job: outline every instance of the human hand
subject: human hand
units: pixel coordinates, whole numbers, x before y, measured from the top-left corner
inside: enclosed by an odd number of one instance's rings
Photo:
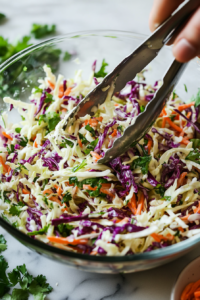
[[[200,6],[192,15],[180,31],[173,42],[173,54],[176,59],[181,62],[186,62],[190,60],[196,56],[200,56]],[[154,0],[153,7],[150,14],[149,23],[150,30],[153,31],[164,21],[168,18],[177,7],[183,2],[183,0]]]

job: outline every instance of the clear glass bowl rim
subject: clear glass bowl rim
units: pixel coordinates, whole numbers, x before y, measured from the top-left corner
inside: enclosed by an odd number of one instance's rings
[[[1,217],[0,218],[0,225],[9,232],[13,232],[13,236],[23,242],[29,244],[34,248],[36,247],[53,254],[60,255],[64,257],[69,257],[82,260],[101,263],[121,263],[139,261],[148,261],[165,258],[165,257],[174,255],[185,250],[193,247],[200,242],[200,236],[194,236],[186,240],[171,246],[166,247],[161,249],[154,250],[150,252],[138,253],[132,255],[124,256],[94,256],[86,254],[81,254],[65,250],[60,249],[56,247],[46,244],[38,240],[33,239],[24,233],[15,228]],[[90,36],[94,35],[104,37],[112,38],[112,36],[120,36],[127,37],[140,40],[142,44],[142,42],[148,37],[145,35],[127,31],[113,30],[90,30],[86,31],[81,31],[70,33],[52,38],[46,40],[40,43],[31,46],[27,48],[16,54],[10,58],[0,65],[0,73],[4,71],[8,67],[23,57],[35,50],[48,45],[64,41],[66,39],[73,38],[77,38],[85,36]]]

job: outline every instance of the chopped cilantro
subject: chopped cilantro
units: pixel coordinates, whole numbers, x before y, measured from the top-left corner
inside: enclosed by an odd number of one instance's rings
[[[122,134],[124,130],[122,125],[119,125],[117,128],[117,130],[121,132]]]
[[[193,143],[192,147],[195,149],[200,149],[200,139],[193,139],[189,140]]]
[[[21,115],[22,120],[24,121],[25,119],[26,118]]]
[[[172,98],[173,101],[176,97],[176,95],[175,91],[171,92],[173,93]]]
[[[74,145],[74,143],[70,140],[66,139],[65,138],[63,142],[62,140],[62,144],[61,142],[60,146],[66,148],[67,145],[71,147],[72,149]]]
[[[165,196],[164,195],[163,200],[170,201],[171,200],[171,196]]]
[[[72,169],[73,172],[76,172],[85,167],[87,164],[86,160],[83,160],[81,164],[74,167]]]
[[[99,71],[94,73],[94,77],[98,78],[99,77],[105,77],[107,74],[107,72],[105,72],[106,66],[108,66],[108,63],[106,63],[105,59],[103,59],[101,67]]]
[[[72,54],[70,54],[70,53],[66,51],[64,54],[63,60],[66,61],[70,60],[72,56]]]
[[[200,150],[196,149],[192,151],[190,151],[190,152],[185,159],[188,160],[195,162],[195,163],[200,164]]]
[[[36,86],[35,88],[34,86],[34,90],[33,94],[40,93],[44,92],[42,91],[44,90]]]
[[[67,193],[63,196],[61,203],[66,203],[70,201],[71,199],[72,201],[72,197],[70,193],[69,192],[65,192]]]
[[[19,216],[22,210],[22,208],[25,204],[22,202],[18,202],[18,204],[16,205],[12,205],[9,210],[9,214],[11,214],[13,216]]]
[[[88,142],[88,140],[80,133],[79,132],[79,137],[82,143],[83,144],[87,144]]]
[[[191,102],[195,102],[195,107],[196,107],[200,105],[200,89],[198,89],[198,91],[196,95],[197,96],[192,96],[191,101]]]
[[[54,102],[53,97],[54,96],[50,94],[46,92],[45,91],[46,97],[44,101],[44,103],[50,103]]]
[[[160,184],[158,184],[155,189],[155,190],[158,195],[159,193],[162,198],[164,197],[165,190],[167,189],[163,188],[165,187]]]
[[[15,128],[15,132],[18,133],[20,133],[22,128]]]
[[[44,122],[48,124],[47,125],[49,132],[50,132],[55,129],[56,125],[60,122],[61,118],[60,120],[60,115],[54,112],[48,112],[47,114],[41,115],[40,114],[39,121],[39,126],[43,120]]]
[[[70,235],[71,234],[71,230],[75,228],[71,225],[69,224],[59,224],[58,226],[58,230],[60,234],[64,237],[66,237]]]
[[[9,155],[14,152],[15,148],[14,150],[14,145],[12,144],[10,145],[10,149],[8,145],[7,147],[7,151]]]
[[[28,142],[28,138],[23,136],[20,138],[20,140],[19,145],[23,147],[27,147],[26,146]]]
[[[84,152],[86,155],[90,153],[90,152],[94,150],[98,142],[98,137],[97,139],[93,141],[88,145],[87,146],[85,150],[84,151]]]
[[[144,112],[145,108],[145,106],[141,105],[140,108],[140,112]]]
[[[185,91],[188,92],[186,84],[184,84]]]
[[[47,35],[55,33],[56,29],[56,25],[55,24],[51,25],[46,25],[46,24],[44,25],[38,24],[34,23],[36,24],[32,24],[31,32],[37,40],[38,39],[48,36]]]
[[[147,156],[140,157],[136,159],[132,162],[131,168],[134,169],[138,167],[140,167],[143,174],[147,174],[148,172],[148,170],[149,164],[151,160],[151,156],[147,155]]]
[[[28,232],[27,235],[31,236],[38,235],[42,235],[46,233],[47,233],[47,231],[50,225],[47,225],[45,226],[41,229],[38,231]]]
[[[95,135],[95,131],[88,123],[85,127],[85,129],[91,133],[94,138]]]

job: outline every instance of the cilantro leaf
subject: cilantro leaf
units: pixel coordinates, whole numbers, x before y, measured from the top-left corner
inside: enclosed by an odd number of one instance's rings
[[[71,224],[67,224],[61,223],[63,224],[59,224],[58,227],[57,225],[59,233],[64,237],[66,237],[70,235],[72,230],[73,228],[74,230],[74,226],[70,225]]]
[[[194,149],[196,150],[190,151],[190,152],[185,159],[188,160],[192,161],[198,164],[200,164],[200,151],[198,149]]]
[[[79,132],[79,137],[82,143],[83,144],[87,144],[88,142],[88,140],[80,133]]]
[[[44,92],[42,91],[44,90],[36,86],[35,88],[34,86],[34,90],[33,94],[40,93]]]
[[[0,297],[4,296],[4,294],[8,292],[10,288],[10,284],[8,278],[6,274],[6,269],[8,268],[8,264],[2,255],[1,257],[0,255]]]
[[[44,103],[50,103],[54,102],[53,97],[54,96],[50,94],[46,92],[45,91],[46,97],[44,101]]]
[[[47,233],[47,231],[50,225],[47,225],[45,226],[41,229],[38,231],[28,232],[27,235],[31,236],[38,235],[42,235],[46,233]]]
[[[0,235],[0,253],[6,250],[7,248],[6,241],[4,237],[2,236],[4,235]]]
[[[75,172],[76,172],[85,167],[87,164],[86,160],[83,160],[81,164],[72,168],[72,171]]]
[[[91,133],[94,138],[95,135],[95,131],[88,123],[85,127],[85,129]]]
[[[121,132],[122,134],[124,130],[122,125],[119,125],[117,128],[117,130]]]
[[[85,150],[84,151],[84,152],[86,155],[90,153],[90,152],[94,150],[98,142],[98,137],[97,139],[93,141],[88,145],[87,146]]]
[[[13,295],[10,295],[6,294],[3,299],[6,300],[28,300],[29,294],[28,290],[16,289],[17,288],[13,289],[12,294]]]
[[[61,118],[60,120],[60,115],[54,112],[48,112],[47,114],[41,115],[40,114],[39,121],[39,126],[43,120],[44,122],[48,124],[47,125],[49,132],[50,132],[55,129],[56,125],[60,122]]]
[[[70,201],[71,199],[72,201],[72,197],[70,193],[68,192],[66,192],[66,193],[63,197],[61,201],[61,203],[66,203]]]
[[[22,208],[24,205],[24,203],[22,202],[20,202],[16,205],[12,205],[9,210],[9,214],[11,214],[13,216],[19,216],[22,210]]]
[[[72,56],[72,54],[70,54],[67,50],[64,54],[63,60],[66,61],[70,60]]]
[[[158,184],[155,189],[155,190],[158,195],[159,193],[162,198],[164,197],[165,190],[167,189],[163,188],[165,187],[160,184]]]
[[[197,96],[192,96],[191,101],[192,103],[194,100],[195,104],[195,108],[196,107],[200,105],[200,89],[199,89],[196,95]]]
[[[7,147],[7,151],[9,155],[14,152],[15,148],[14,150],[14,145],[12,144],[10,145],[10,149],[8,145]]]
[[[142,104],[140,107],[140,112],[144,112],[145,108],[144,104],[143,106]]]
[[[148,172],[148,170],[149,164],[151,160],[151,156],[147,155],[147,156],[140,157],[136,159],[132,162],[131,168],[134,169],[138,167],[140,167],[143,174],[147,174]]]
[[[191,139],[190,141],[194,144],[191,146],[195,149],[198,149],[196,148],[200,149],[200,139]]]
[[[98,78],[99,77],[105,77],[107,74],[107,72],[105,72],[106,66],[108,66],[108,63],[106,63],[105,59],[103,59],[101,67],[99,71],[94,73],[94,77]]]
[[[18,133],[20,133],[22,128],[15,128],[15,132]]]
[[[35,24],[32,24],[31,32],[37,40],[38,39],[48,36],[47,35],[55,33],[56,29],[56,25],[55,24],[51,25],[46,25],[48,24],[43,25],[34,23]]]
[[[73,148],[74,144],[71,140],[65,139],[64,140],[60,145],[62,147],[66,148],[66,145],[71,146],[69,147]]]
[[[20,138],[20,140],[19,145],[23,147],[27,147],[26,146],[28,142],[28,138],[23,136]]]

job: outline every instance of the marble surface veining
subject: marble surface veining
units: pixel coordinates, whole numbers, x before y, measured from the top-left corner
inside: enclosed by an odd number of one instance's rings
[[[13,238],[0,227],[0,234],[4,234],[8,244],[8,250],[4,251],[4,255],[9,262],[10,270],[17,265],[26,264],[29,272],[34,275],[42,274],[46,275],[48,281],[55,290],[45,299],[52,300],[130,300],[134,299],[141,300],[165,300],[169,299],[172,286],[181,269],[193,259],[199,255],[199,250],[197,248],[182,258],[166,265],[155,269],[139,273],[120,275],[109,275],[86,273],[49,260],[31,251]],[[147,0],[61,0],[9,0],[0,0],[0,11],[6,14],[8,19],[0,28],[0,35],[7,37],[12,41],[29,32],[32,23],[56,23],[59,34],[85,30],[98,29],[110,29],[131,31],[148,34],[148,16],[153,0]]]

